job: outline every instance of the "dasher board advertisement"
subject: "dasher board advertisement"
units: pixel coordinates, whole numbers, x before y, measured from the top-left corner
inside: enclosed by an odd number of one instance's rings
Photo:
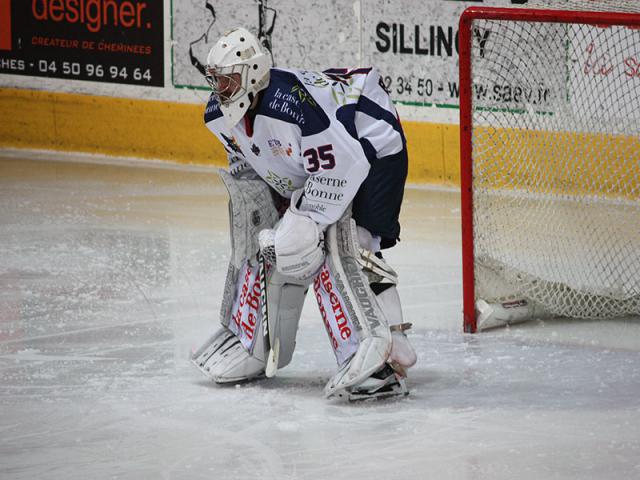
[[[164,86],[164,61],[163,0],[0,0],[0,73],[149,86]]]

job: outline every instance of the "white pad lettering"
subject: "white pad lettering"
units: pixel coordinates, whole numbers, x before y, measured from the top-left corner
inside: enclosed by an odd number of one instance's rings
[[[335,288],[335,280],[328,267],[327,262],[324,262],[319,274],[314,278],[314,292],[317,303],[338,364],[343,365],[358,349],[359,341],[353,323],[350,318],[343,298],[337,288]]]

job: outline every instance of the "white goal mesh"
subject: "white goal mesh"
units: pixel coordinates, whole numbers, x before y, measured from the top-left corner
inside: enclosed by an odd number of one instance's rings
[[[580,11],[616,12],[636,13],[640,13],[640,2],[637,0],[529,0],[525,5],[530,8],[561,9]]]
[[[605,318],[640,314],[640,28],[611,24],[606,15],[596,24],[556,22],[474,19],[471,55],[472,87],[472,184],[475,297],[494,304],[524,300],[546,315],[580,318]],[[553,3],[582,4],[611,4],[615,2],[566,2]],[[618,11],[626,3],[616,1]]]

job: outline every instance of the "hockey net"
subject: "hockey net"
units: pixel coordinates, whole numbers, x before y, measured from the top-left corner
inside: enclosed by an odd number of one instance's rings
[[[524,5],[528,8],[535,8],[578,11],[603,12],[632,13],[640,13],[640,2],[637,0],[529,0]]]
[[[556,11],[541,9],[509,9],[471,8],[466,11],[460,22],[460,51],[464,317],[465,332],[544,316],[580,318],[609,318],[640,314],[640,14],[624,13],[640,11],[639,1],[565,1],[554,5],[596,7],[610,12]]]

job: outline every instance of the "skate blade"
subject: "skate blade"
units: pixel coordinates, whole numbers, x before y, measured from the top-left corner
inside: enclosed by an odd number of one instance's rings
[[[396,382],[383,385],[377,389],[372,391],[354,390],[343,389],[336,392],[333,396],[353,402],[357,402],[369,400],[379,400],[394,397],[401,397],[410,395],[404,378],[398,378],[396,375]]]
[[[280,345],[279,338],[276,338],[275,343],[273,347],[269,352],[266,367],[265,373],[267,378],[271,378],[275,376],[277,371],[278,366],[279,358]]]

